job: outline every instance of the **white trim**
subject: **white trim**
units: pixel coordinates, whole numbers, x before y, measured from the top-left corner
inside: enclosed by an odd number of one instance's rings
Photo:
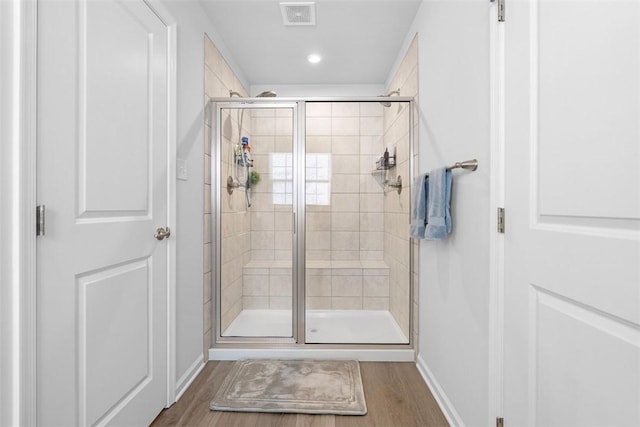
[[[462,419],[438,382],[431,372],[426,363],[421,356],[418,355],[416,365],[427,386],[430,390],[448,422],[452,426],[457,426],[461,427],[465,425]]]
[[[15,187],[16,175],[13,169],[14,162],[7,159],[13,159],[13,152],[19,144],[18,127],[19,116],[15,117],[16,113],[14,105],[20,100],[11,89],[19,87],[19,73],[15,71],[16,65],[15,50],[19,51],[18,42],[19,26],[14,17],[15,3],[0,2],[0,50],[3,54],[0,63],[0,222],[6,225],[2,230],[3,236],[0,240],[0,322],[0,384],[0,425],[18,425],[20,421],[19,401],[14,398],[20,394],[20,384],[15,377],[15,373],[19,371],[19,346],[14,342],[19,333],[20,322],[16,315],[20,308],[14,302],[15,289],[19,289],[19,280],[15,279],[15,265],[14,256],[19,242],[15,241],[14,233],[8,233],[16,228],[17,217],[14,213]]]
[[[199,356],[187,370],[180,378],[174,386],[177,391],[174,402],[180,399],[181,397],[192,383],[197,377],[204,368],[206,364],[202,356]]]
[[[37,2],[24,2],[23,34],[25,38],[23,42],[24,50],[23,58],[24,62],[22,73],[24,77],[23,100],[23,151],[24,180],[22,201],[23,217],[24,221],[22,225],[23,253],[23,312],[22,344],[23,350],[22,358],[23,362],[22,378],[23,384],[23,426],[37,426],[37,389],[36,391],[37,344],[37,297],[37,250],[35,230],[37,195],[36,179],[37,175],[37,38]]]
[[[504,327],[504,274],[505,270],[504,235],[497,232],[497,208],[504,207],[505,193],[505,115],[504,22],[499,23],[497,17],[497,2],[491,3],[489,16],[490,94],[490,190],[489,215],[490,219],[489,248],[489,318],[488,351],[488,425],[492,425],[497,417],[503,417],[503,378],[504,374],[503,351]]]
[[[35,362],[35,271],[35,216],[36,194],[35,182],[36,154],[35,126],[37,101],[36,96],[36,45],[37,35],[35,2],[0,2],[2,66],[0,74],[0,138],[0,219],[4,233],[0,241],[0,284],[0,324],[0,425],[14,425],[31,426],[36,424],[35,397]]]
[[[170,229],[175,231],[177,227],[177,192],[175,175],[176,171],[177,145],[177,24],[173,23],[168,26],[169,46],[169,85],[168,140],[168,213],[167,224]],[[168,326],[167,331],[168,335],[167,376],[167,407],[177,400],[175,385],[177,352],[176,335],[176,326],[177,322],[176,309],[177,258],[177,239],[168,239],[168,277],[167,318]]]
[[[160,0],[143,0],[150,7],[163,22],[167,28],[168,87],[167,136],[168,134],[167,149],[167,225],[175,237],[177,223],[176,180],[177,132],[177,22]],[[177,399],[178,394],[176,388],[176,364],[177,356],[176,333],[176,299],[177,255],[176,246],[177,240],[169,238],[167,242],[167,378],[166,407],[171,406]]]
[[[327,348],[321,349],[316,349],[305,346],[301,348],[248,348],[244,349],[232,348],[215,348],[209,349],[209,360],[236,360],[244,358],[278,358],[289,359],[293,358],[308,359],[355,359],[360,361],[415,362],[415,353],[413,349],[331,349]]]

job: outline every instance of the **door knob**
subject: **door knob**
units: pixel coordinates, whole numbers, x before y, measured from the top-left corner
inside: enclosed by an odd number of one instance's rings
[[[166,228],[162,227],[158,227],[154,236],[157,240],[162,240],[166,237],[167,238],[169,238],[171,234],[169,227]]]

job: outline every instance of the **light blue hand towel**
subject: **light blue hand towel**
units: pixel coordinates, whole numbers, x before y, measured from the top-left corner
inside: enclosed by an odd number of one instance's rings
[[[428,240],[441,240],[445,239],[452,229],[450,206],[452,175],[446,168],[440,168],[432,171],[429,175],[429,185],[427,197],[427,225],[425,231],[425,238]]]
[[[410,233],[410,237],[417,239],[425,239],[425,229],[427,222],[427,207],[428,175],[424,174],[415,178],[412,187],[412,193]]]

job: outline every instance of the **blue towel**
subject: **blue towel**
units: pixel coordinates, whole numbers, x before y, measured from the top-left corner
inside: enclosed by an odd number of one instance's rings
[[[428,182],[428,175],[424,174],[415,178],[412,187],[412,192],[410,236],[416,239],[425,239],[425,229],[427,222],[427,210],[426,206],[427,202]]]
[[[429,175],[429,187],[427,195],[427,225],[425,231],[425,238],[428,240],[441,240],[445,239],[452,229],[450,207],[452,176],[451,172],[444,168],[440,168],[432,171]]]

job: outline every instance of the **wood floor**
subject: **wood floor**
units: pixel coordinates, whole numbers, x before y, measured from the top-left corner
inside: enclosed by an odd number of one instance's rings
[[[448,426],[446,420],[419,373],[414,363],[360,362],[361,371],[368,412],[365,416],[348,416],[225,412],[211,411],[208,406],[234,362],[208,362],[203,371],[195,380],[179,401],[170,408],[163,411],[152,424],[153,427],[170,426],[214,426],[261,427],[265,426],[282,427],[345,427],[440,426]]]

